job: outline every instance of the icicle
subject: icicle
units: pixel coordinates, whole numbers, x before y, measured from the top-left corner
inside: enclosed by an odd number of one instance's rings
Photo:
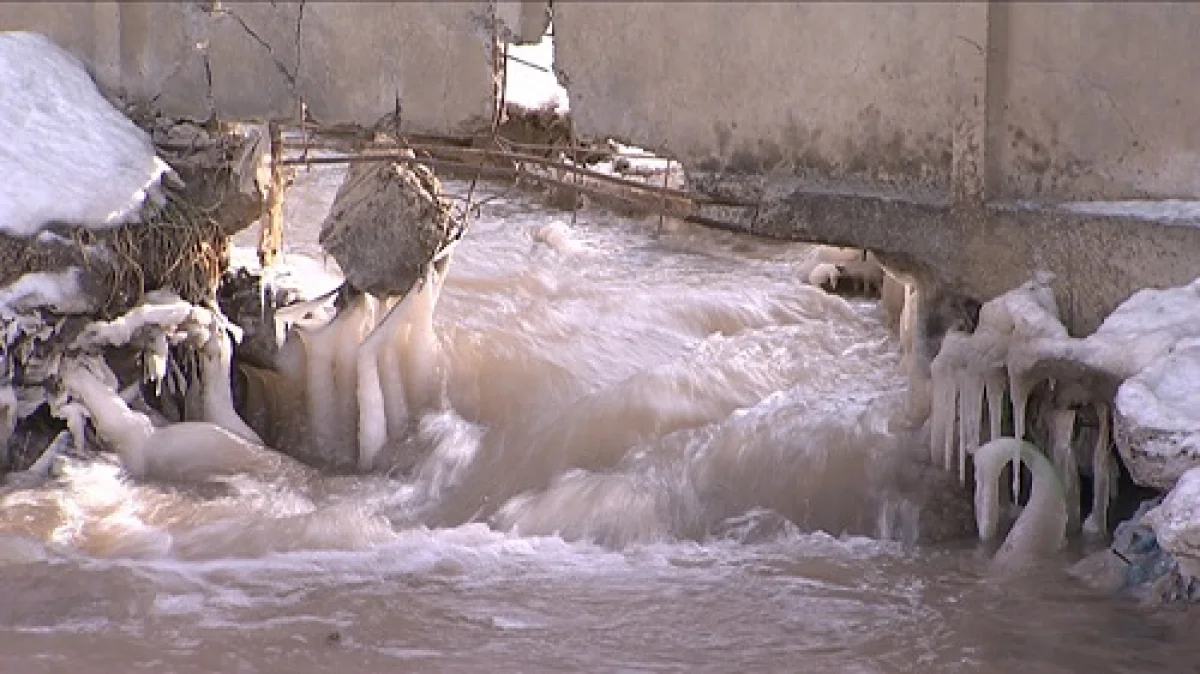
[[[355,446],[357,415],[357,350],[374,317],[369,315],[367,295],[361,294],[348,303],[329,324],[313,329],[297,327],[297,331],[303,341],[307,354],[307,378],[306,385],[310,432],[308,446],[326,460],[342,463],[348,453],[341,450]]]
[[[1032,493],[1028,503],[1015,523],[993,560],[994,567],[1009,568],[1022,565],[1039,556],[1050,554],[1062,548],[1066,540],[1067,518],[1065,496],[1053,466],[1045,456],[1030,443],[1014,438],[1001,438],[987,442],[974,455],[976,484],[975,503],[977,525],[981,540],[987,541],[995,537],[999,528],[999,481],[1001,472],[1013,455],[1028,467],[1033,477]]]
[[[1099,421],[1099,427],[1092,457],[1093,487],[1092,511],[1084,524],[1085,531],[1106,535],[1108,530],[1108,510],[1112,499],[1115,495],[1117,469],[1110,448],[1110,410],[1106,403],[1098,402],[1094,404]]]
[[[1077,531],[1080,525],[1079,500],[1079,475],[1072,442],[1076,417],[1076,410],[1072,408],[1052,410],[1050,417],[1050,441],[1055,469],[1065,494],[1068,519],[1068,531]]]
[[[989,418],[989,436],[987,440],[994,440],[1003,436],[1003,404],[1004,396],[1007,390],[1007,379],[1005,370],[1001,368],[993,368],[986,373],[984,382],[988,404]]]
[[[156,395],[162,394],[163,381],[167,374],[167,365],[169,357],[169,348],[166,333],[160,331],[154,335],[143,352],[143,378],[145,382],[153,384]]]
[[[967,369],[960,371],[958,379],[958,415],[959,431],[958,472],[960,484],[966,482],[966,462],[968,454],[972,454],[979,447],[984,398],[984,384],[981,377]]]
[[[79,403],[72,402],[65,405],[56,413],[60,418],[64,418],[73,442],[74,450],[78,453],[84,453],[86,442],[86,427],[88,414],[86,407]]]
[[[1013,437],[1019,440],[1024,440],[1026,428],[1026,415],[1029,398],[1036,383],[1010,367],[1009,372],[1009,389],[1013,407]],[[1010,461],[1012,468],[1012,497],[1014,503],[1019,503],[1021,474],[1019,458],[1015,453]]]
[[[951,470],[954,450],[958,393],[956,368],[943,344],[943,350],[931,363],[932,389],[932,407],[930,420],[931,460],[935,465],[940,465],[946,470]]]
[[[394,352],[406,338],[416,294],[415,288],[401,300],[394,304],[386,316],[367,338],[358,352],[357,367],[357,388],[359,416],[358,440],[359,444],[358,469],[365,472],[371,470],[378,454],[391,434],[391,428],[398,424],[401,417],[407,420],[408,411],[403,392],[403,385]]]
[[[231,388],[231,376],[233,347],[230,335],[223,328],[218,326],[209,332],[209,338],[202,346],[199,370],[199,385],[202,393],[201,404],[201,419],[217,425],[249,442],[261,445],[263,441],[258,435],[238,414],[234,406]]]
[[[445,277],[431,266],[414,307],[414,313],[407,344],[402,354],[407,396],[411,408],[426,408],[433,404],[440,382],[440,347],[433,326],[433,316]]]

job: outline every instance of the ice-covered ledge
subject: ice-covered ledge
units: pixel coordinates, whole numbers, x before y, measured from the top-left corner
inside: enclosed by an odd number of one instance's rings
[[[1134,480],[1140,484],[1168,490],[1189,470],[1200,465],[1200,337],[1180,341],[1170,353],[1160,357],[1143,370],[1123,383],[1117,393],[1114,409],[1114,427],[1117,444]]]

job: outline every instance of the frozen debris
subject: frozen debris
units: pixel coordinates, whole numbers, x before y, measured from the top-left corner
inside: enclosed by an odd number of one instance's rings
[[[1187,580],[1200,579],[1200,467],[1194,467],[1185,472],[1178,480],[1173,490],[1168,494],[1160,505],[1147,513],[1143,519],[1154,531],[1158,544],[1178,562],[1180,574]]]
[[[149,136],[118,111],[100,93],[80,61],[40,34],[21,32],[0,33],[0,81],[5,83],[0,105],[0,175],[0,232],[16,236],[32,236],[54,222],[99,229],[112,227],[132,221],[169,167],[155,155]]]
[[[320,243],[345,272],[346,279],[354,288],[379,296],[404,296],[423,275],[429,263],[463,234],[462,224],[452,216],[450,205],[441,197],[441,184],[426,166],[387,161],[357,163],[348,170],[320,232]]]
[[[185,200],[197,206],[219,224],[223,233],[231,236],[257,222],[262,214],[270,181],[270,138],[267,126],[262,124],[221,124],[212,130],[189,122],[160,117],[145,123],[151,133],[158,154],[170,164],[183,184],[182,195]]]
[[[992,561],[993,568],[1004,571],[1018,570],[1040,558],[1051,556],[1065,546],[1068,521],[1067,495],[1056,473],[1055,467],[1033,444],[1013,438],[997,438],[978,448],[974,455],[976,471],[975,503],[977,526],[981,540],[988,541],[998,536],[1000,521],[1000,482],[1003,467],[1015,456],[1029,469],[1033,481],[1029,500],[1001,545]]]
[[[933,391],[930,431],[932,461],[966,479],[967,458],[984,442],[1009,434],[1017,439],[1030,439],[1029,402],[1041,383],[1049,382],[1047,398],[1041,401],[1041,437],[1068,497],[1069,531],[1086,528],[1101,533],[1107,528],[1107,512],[1116,485],[1116,466],[1110,451],[1110,432],[1136,483],[1167,490],[1178,476],[1200,462],[1200,366],[1200,280],[1178,288],[1141,290],[1116,309],[1091,336],[1071,338],[1059,319],[1049,274],[1045,274],[983,305],[975,332],[949,332],[931,366]],[[1079,520],[1079,474],[1092,475],[1094,490],[1091,514],[1086,523]],[[1084,443],[1076,419],[1082,410],[1096,416],[1094,438]]]
[[[1120,386],[1115,402],[1117,441],[1125,463],[1137,483],[1167,490],[1188,470],[1200,464],[1200,338],[1180,341],[1170,353],[1159,358]]]

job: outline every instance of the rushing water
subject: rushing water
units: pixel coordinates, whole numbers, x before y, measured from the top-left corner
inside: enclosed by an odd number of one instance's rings
[[[899,350],[876,303],[835,298],[800,282],[793,269],[809,249],[715,234],[589,211],[572,218],[514,195],[489,202],[456,255],[435,321],[448,361],[449,411],[425,416],[416,434],[429,456],[407,477],[325,475],[302,482],[239,480],[195,489],[128,483],[111,463],[75,464],[52,485],[8,495],[0,506],[0,672],[338,672],[342,674],[414,671],[1175,672],[1200,671],[1195,620],[1182,613],[1153,614],[1090,592],[1065,575],[1066,557],[1020,578],[988,575],[987,554],[971,541],[969,500],[952,479],[915,461],[920,441],[901,423],[904,393]],[[301,175],[290,209],[293,249],[313,252],[313,225],[336,182],[335,171]]]

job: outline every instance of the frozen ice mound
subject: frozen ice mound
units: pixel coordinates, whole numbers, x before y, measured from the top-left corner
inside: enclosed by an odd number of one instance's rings
[[[26,32],[0,32],[0,139],[0,213],[0,233],[18,236],[32,236],[53,222],[92,228],[107,228],[131,222],[168,167],[156,154],[149,136],[109,103],[100,92],[81,62],[42,35]]]

